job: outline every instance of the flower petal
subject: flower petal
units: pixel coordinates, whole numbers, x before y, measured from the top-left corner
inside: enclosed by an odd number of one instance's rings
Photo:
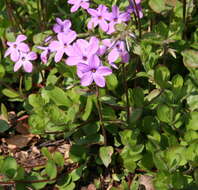
[[[91,37],[89,43],[89,45],[87,49],[88,55],[92,55],[96,53],[98,51],[99,47],[99,40],[95,37]]]
[[[25,43],[20,43],[19,45],[18,43],[17,49],[21,51],[26,53],[30,51],[30,50],[29,46]]]
[[[97,10],[90,8],[88,9],[87,10],[87,11],[91,16],[96,17],[98,16],[98,14]]]
[[[12,50],[11,52],[11,48],[9,48],[5,51],[4,58],[8,56],[10,53],[11,55]]]
[[[49,45],[49,49],[53,52],[57,51],[59,49],[61,45],[59,41],[52,41]]]
[[[16,39],[16,42],[19,43],[22,41],[26,40],[28,38],[24,35],[18,35]]]
[[[55,57],[54,59],[56,63],[60,61],[62,59],[64,52],[65,51],[60,50],[56,52]]]
[[[89,64],[90,68],[97,69],[100,65],[100,60],[98,56],[96,55],[92,55],[94,56],[91,56],[89,60]]]
[[[89,30],[93,29],[94,28],[98,25],[98,19],[94,18],[91,18],[89,21],[87,26]]]
[[[16,60],[17,62],[20,56],[20,54],[18,50],[13,48],[11,53],[11,57],[10,57],[12,61],[16,62]]]
[[[18,71],[22,65],[22,63],[23,62],[19,61],[15,63],[14,68],[14,72]]]
[[[57,24],[54,24],[53,29],[54,32],[56,33],[60,33],[61,31],[61,26]]]
[[[81,4],[77,4],[77,3],[73,5],[70,10],[71,12],[75,12],[79,9],[80,5]]]
[[[104,20],[101,20],[99,23],[100,28],[105,32],[107,31],[109,27],[108,23]]]
[[[104,66],[100,66],[97,70],[95,74],[103,76],[111,75],[112,74],[112,70],[108,67]]]
[[[89,7],[89,3],[87,2],[83,2],[82,1],[81,6],[83,9],[88,9]]]
[[[97,74],[93,74],[93,79],[95,82],[97,86],[101,87],[105,87],[105,80],[103,76]]]
[[[26,61],[24,62],[23,63],[23,67],[25,71],[29,73],[32,72],[33,67],[31,62],[30,61]]]
[[[81,61],[80,57],[76,56],[70,56],[72,57],[68,57],[65,62],[66,64],[72,66],[76,65],[81,62]]]
[[[91,70],[90,72],[88,72],[84,73],[82,77],[81,78],[81,85],[84,86],[88,86],[93,82],[93,78]]]
[[[77,65],[77,69],[81,71],[83,72],[81,73],[84,73],[90,71],[90,69],[89,65],[82,63],[80,63]]]
[[[113,48],[109,54],[108,55],[108,61],[110,62],[114,62],[119,58],[120,54],[120,52],[116,49],[118,48]]]
[[[37,58],[37,54],[34,52],[29,52],[27,55],[27,59],[30,60],[36,60]]]

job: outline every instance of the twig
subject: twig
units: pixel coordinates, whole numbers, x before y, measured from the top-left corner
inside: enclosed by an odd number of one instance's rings
[[[102,132],[104,139],[104,144],[106,147],[107,143],[107,139],[106,132],[103,121],[102,110],[102,105],[100,99],[99,101],[100,94],[99,93],[99,89],[96,85],[96,90],[97,102],[97,106],[100,122],[100,124]]]

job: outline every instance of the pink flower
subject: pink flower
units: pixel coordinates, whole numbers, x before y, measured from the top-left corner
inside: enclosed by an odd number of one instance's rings
[[[95,82],[97,86],[101,87],[105,87],[105,80],[104,76],[110,75],[112,74],[112,70],[108,67],[104,66],[101,64],[99,59],[95,59],[95,55],[94,57],[93,55],[89,61],[89,64],[79,63],[77,66],[78,73],[81,73],[80,80],[81,78],[81,85],[84,86],[89,86],[93,81]]]
[[[56,61],[54,62],[59,62],[62,58],[64,54],[68,52],[70,49],[70,44],[75,40],[77,36],[76,32],[72,31],[71,31],[66,34],[62,33],[60,33],[57,35],[58,41],[56,40],[57,41],[53,41],[49,44],[49,48],[51,50],[49,51],[56,52],[54,60]]]
[[[72,12],[76,12],[81,6],[83,9],[88,9],[89,7],[89,0],[68,0],[68,3],[74,5],[72,6],[70,11]]]
[[[120,12],[118,7],[115,4],[112,8],[111,18],[110,19],[109,28],[107,33],[110,34],[114,32],[115,32],[115,24],[116,24],[128,21],[130,18],[130,14],[126,12],[122,13]]]
[[[21,68],[19,67],[23,67],[24,70],[29,73],[32,72],[33,67],[31,61],[36,60],[37,58],[37,54],[34,52],[31,52],[27,53],[20,53],[20,55],[19,60],[15,63],[14,68],[14,72],[18,71]]]
[[[67,58],[66,63],[67,64],[71,66],[76,65],[79,63],[83,63],[88,64],[89,60],[90,59],[92,55],[96,54],[97,50],[98,52],[99,44],[99,40],[95,37],[91,37],[89,41],[89,42],[85,40],[81,39],[78,39],[73,45],[68,48],[70,50],[66,52],[69,57]],[[97,59],[99,59],[97,55],[96,58]]]
[[[30,51],[29,46],[26,44],[22,42],[28,38],[24,35],[18,35],[15,42],[7,42],[7,44],[9,47],[6,51],[4,57],[8,57],[6,56],[10,55],[11,60],[15,62],[18,61],[18,60],[20,56],[20,52],[22,52],[26,53]]]
[[[39,46],[36,48],[43,50],[43,51],[40,56],[42,62],[45,64],[47,63],[50,52],[50,51],[49,47],[45,47]]]
[[[109,28],[108,22],[106,21],[110,21],[111,14],[108,12],[108,8],[104,5],[99,5],[99,6],[96,10],[94,9],[90,9],[92,8],[87,9],[87,11],[92,17],[88,23],[88,29],[92,29],[96,27],[98,24],[99,26],[103,31],[107,32]]]
[[[66,33],[70,31],[71,24],[71,21],[66,19],[67,20],[63,20],[63,22],[60,18],[56,18],[56,22],[57,22],[53,27],[53,31],[56,33],[63,33],[61,32]]]

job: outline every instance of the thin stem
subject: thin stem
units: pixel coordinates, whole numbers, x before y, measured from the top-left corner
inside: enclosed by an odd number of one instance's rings
[[[183,21],[184,27],[182,35],[182,39],[185,39],[187,37],[185,36],[186,30],[186,0],[183,0]]]
[[[137,16],[138,28],[139,32],[139,37],[140,39],[142,35],[141,28],[141,24],[139,11],[136,3],[135,0],[133,0],[134,8],[135,6],[135,11],[136,12],[135,14],[134,12],[135,18],[137,13]]]
[[[100,122],[100,124],[102,132],[104,139],[104,144],[106,147],[107,143],[107,137],[106,132],[103,121],[102,110],[102,105],[99,99],[100,98],[99,89],[96,85],[96,90],[97,102],[97,106]]]
[[[129,100],[128,89],[127,80],[127,76],[125,64],[124,63],[122,67],[123,69],[123,74],[124,86],[126,98],[126,102],[127,106],[126,104],[127,116],[127,122],[129,125],[130,115],[130,109]]]

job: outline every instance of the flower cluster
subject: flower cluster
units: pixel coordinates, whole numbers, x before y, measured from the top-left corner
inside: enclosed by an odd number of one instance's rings
[[[37,54],[34,52],[30,51],[30,50],[29,46],[25,43],[22,41],[24,41],[28,38],[24,35],[18,35],[15,42],[7,42],[7,44],[9,47],[6,51],[4,57],[7,57],[9,54],[12,61],[15,62],[14,68],[14,72],[18,71],[20,68],[21,66],[27,72],[32,72],[33,67],[31,61],[36,60],[37,58]]]
[[[124,63],[129,62],[129,54],[126,48],[125,41],[120,39],[116,40],[107,38],[101,40],[94,36],[90,37],[87,39],[78,39],[78,34],[71,28],[72,24],[70,20],[61,20],[60,18],[56,18],[56,22],[53,27],[53,30],[56,36],[49,36],[45,41],[46,46],[37,46],[38,49],[42,50],[40,56],[41,60],[45,65],[48,61],[49,55],[53,52],[55,62],[57,63],[63,60],[68,66],[77,66],[77,74],[81,81],[82,86],[89,86],[93,82],[100,87],[105,87],[105,80],[104,76],[110,75],[112,71],[110,67],[118,68],[115,63],[119,58]],[[140,4],[141,0],[130,0],[130,5],[126,12],[120,12],[119,8],[115,5],[112,8],[112,12],[104,5],[99,5],[97,9],[90,8],[89,0],[68,0],[68,3],[72,5],[71,12],[77,11],[80,7],[86,10],[91,17],[87,24],[88,29],[92,29],[97,26],[108,35],[115,32],[115,25],[119,23],[130,21],[130,13],[133,12],[140,17],[143,16]],[[23,35],[19,35],[16,40],[16,42],[8,42],[9,47],[5,54],[5,57],[10,55],[12,61],[16,62],[13,70],[16,71],[22,66],[26,72],[32,72],[32,65],[31,61],[36,59],[37,57],[36,53],[30,51],[29,46],[23,42],[27,37]],[[102,61],[104,57],[108,59],[109,67],[102,65]],[[137,8],[139,12],[136,12]]]

